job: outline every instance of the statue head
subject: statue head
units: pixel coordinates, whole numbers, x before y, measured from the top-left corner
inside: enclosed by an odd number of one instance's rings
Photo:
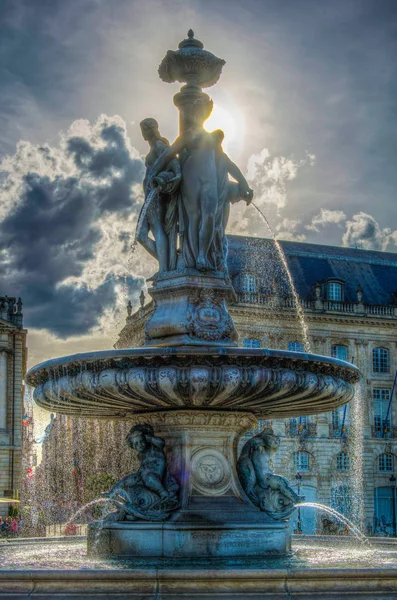
[[[272,453],[276,452],[279,448],[280,444],[280,440],[279,436],[278,436],[273,433],[263,431],[255,436],[254,437],[258,445],[263,446],[268,452]]]
[[[221,148],[224,138],[225,134],[224,133],[221,129],[217,129],[210,133],[213,136],[214,142],[215,147],[220,148]]]
[[[149,445],[149,441],[148,441],[146,436],[153,436],[154,434],[153,428],[148,424],[138,424],[132,428],[126,437],[126,441],[129,446],[133,449],[139,452],[145,451]]]
[[[159,130],[159,126],[157,121],[153,118],[146,118],[140,122],[140,124],[142,135],[145,141],[148,141],[154,138],[160,137]]]

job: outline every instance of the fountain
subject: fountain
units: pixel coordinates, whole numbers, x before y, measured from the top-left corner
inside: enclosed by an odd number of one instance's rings
[[[149,143],[144,184],[145,199],[138,222],[136,239],[159,262],[159,271],[149,279],[155,309],[145,325],[145,347],[85,353],[47,361],[31,369],[25,380],[35,388],[34,399],[42,407],[66,415],[104,419],[124,419],[133,423],[126,444],[139,453],[139,469],[123,478],[105,495],[115,511],[88,528],[88,556],[129,558],[140,564],[154,560],[254,560],[287,555],[292,547],[288,519],[303,499],[295,493],[285,478],[273,473],[269,463],[272,453],[277,451],[279,439],[268,430],[248,439],[237,458],[238,439],[261,419],[310,415],[331,410],[350,401],[360,374],[356,367],[341,360],[306,353],[237,347],[237,334],[226,305],[236,297],[226,268],[227,247],[226,228],[231,204],[239,201],[252,202],[253,194],[240,170],[222,150],[222,131],[206,132],[202,126],[212,111],[212,100],[201,89],[216,84],[225,62],[207,51],[191,30],[176,51],[168,51],[158,70],[164,82],[180,82],[185,84],[173,98],[180,114],[180,135],[172,145],[160,135],[158,123],[150,118],[141,122],[142,135]]]

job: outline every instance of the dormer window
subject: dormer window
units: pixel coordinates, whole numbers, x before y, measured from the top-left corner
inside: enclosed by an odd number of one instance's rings
[[[257,281],[255,276],[250,274],[244,273],[246,274],[242,274],[241,279],[241,290],[242,292],[251,293],[256,293],[257,289]]]
[[[341,283],[333,282],[329,282],[327,285],[327,296],[328,300],[333,301],[341,301],[342,299],[342,285]]]

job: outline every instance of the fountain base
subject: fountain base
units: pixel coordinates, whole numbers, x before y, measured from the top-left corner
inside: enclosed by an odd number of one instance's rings
[[[237,559],[252,558],[262,558],[270,556],[283,556],[291,550],[290,532],[287,522],[277,522],[268,518],[264,513],[239,501],[235,497],[225,496],[211,499],[204,497],[196,498],[187,508],[180,511],[164,523],[155,523],[146,521],[110,523],[93,523],[88,527],[88,555],[93,556],[111,556],[135,558],[163,558],[186,559],[192,558],[209,559],[233,558]]]
[[[238,443],[242,433],[252,428],[258,422],[250,412],[191,410],[151,412],[133,417],[132,424],[147,423],[166,441],[167,464],[170,472],[180,483],[179,498],[181,508],[169,514],[166,520],[158,522],[140,520],[97,523],[90,524],[88,538],[88,550],[91,555],[141,557],[205,558],[260,557],[271,555],[285,555],[290,549],[290,534],[287,521],[276,521],[252,504],[246,495],[240,483],[236,468]]]

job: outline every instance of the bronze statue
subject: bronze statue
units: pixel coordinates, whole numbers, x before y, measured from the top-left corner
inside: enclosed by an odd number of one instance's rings
[[[143,184],[145,199],[138,220],[136,238],[151,255],[158,260],[160,272],[170,271],[176,269],[177,223],[177,192],[181,178],[181,170],[179,162],[176,158],[171,159],[168,164],[164,164],[164,170],[149,180],[148,175],[154,163],[169,146],[168,140],[160,135],[157,121],[152,118],[146,118],[140,124],[143,137],[151,145],[145,161],[147,169]],[[148,236],[151,230],[154,240]]]
[[[243,488],[249,499],[260,509],[276,520],[282,520],[288,518],[295,509],[295,504],[304,500],[304,496],[299,496],[290,486],[286,478],[273,474],[269,465],[270,455],[279,449],[280,438],[271,433],[261,432],[247,441],[243,447],[237,466],[238,475]]]
[[[150,181],[155,180],[169,162],[179,154],[182,171],[182,177],[180,189],[181,197],[181,209],[179,213],[179,230],[181,237],[180,245],[185,266],[205,270],[227,271],[226,264],[226,246],[225,230],[229,214],[229,203],[244,200],[249,204],[252,200],[253,193],[239,168],[234,164],[222,149],[223,133],[220,129],[210,133],[202,129],[203,121],[211,114],[212,102],[206,102],[202,110],[197,110],[190,128],[184,133],[169,147],[162,152],[154,163],[147,176]],[[228,177],[229,173],[238,183],[234,185]]]
[[[165,443],[163,439],[154,435],[153,428],[147,424],[140,424],[133,427],[127,435],[126,440],[129,446],[138,452],[140,463],[138,471],[128,475],[115,484],[108,493],[102,495],[109,498],[118,507],[117,511],[109,514],[106,520],[111,521],[133,520],[140,519],[159,521],[164,520],[168,517],[170,512],[179,507],[177,496],[179,486],[175,478],[168,472],[164,450]]]

